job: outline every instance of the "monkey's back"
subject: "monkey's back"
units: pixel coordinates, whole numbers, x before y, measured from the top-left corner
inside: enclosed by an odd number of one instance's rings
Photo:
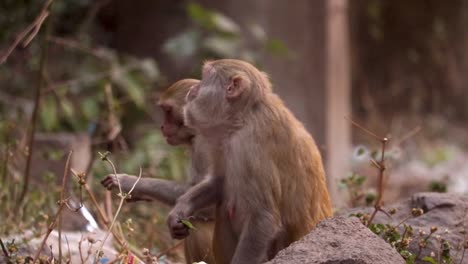
[[[268,97],[269,103],[265,106],[272,105],[276,106],[266,110],[263,118],[267,121],[259,124],[259,128],[267,133],[258,139],[266,147],[266,151],[275,165],[273,172],[280,183],[280,195],[278,203],[282,224],[287,228],[289,243],[297,240],[308,233],[320,221],[332,215],[331,203],[327,188],[324,170],[320,153],[312,137],[284,104],[278,96],[272,94]]]

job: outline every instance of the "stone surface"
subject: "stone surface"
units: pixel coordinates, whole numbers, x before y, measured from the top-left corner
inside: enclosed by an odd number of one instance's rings
[[[297,263],[306,264],[373,264],[377,263],[382,264],[394,264],[405,263],[401,256],[388,244],[380,238],[373,234],[367,227],[363,226],[357,218],[352,218],[344,216],[339,216],[333,218],[327,219],[318,224],[316,228],[309,234],[302,239],[294,243],[286,249],[280,251],[274,259],[266,263],[273,264],[293,264]]]

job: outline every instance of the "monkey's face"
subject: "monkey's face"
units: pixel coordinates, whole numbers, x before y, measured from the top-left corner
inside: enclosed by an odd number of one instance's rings
[[[183,111],[182,109],[185,104],[185,98],[190,88],[194,85],[198,84],[200,80],[190,79],[182,79],[173,84],[162,93],[157,104],[163,112],[164,116],[163,124],[161,126],[161,131],[166,139],[167,143],[171,145],[190,144],[194,135],[194,130],[184,125],[183,115]]]
[[[182,109],[175,107],[175,105],[168,102],[160,104],[160,106],[164,113],[164,120],[161,126],[161,131],[165,138],[168,144],[173,145],[190,144],[192,139],[194,136],[194,131],[190,128],[184,125],[182,114]]]

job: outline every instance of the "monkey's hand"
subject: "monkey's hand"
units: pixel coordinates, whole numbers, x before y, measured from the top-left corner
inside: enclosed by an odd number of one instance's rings
[[[121,187],[123,193],[128,193],[138,178],[139,177],[131,175],[123,174],[109,174],[101,181],[101,185],[110,191],[119,189],[119,182]],[[127,202],[144,201],[151,201],[151,199],[139,196],[138,193],[139,187],[138,189],[139,182],[130,196],[130,198],[126,199]]]
[[[137,177],[135,176],[124,174],[108,174],[102,181],[101,179],[101,184],[107,189],[109,190],[118,189],[119,181],[121,186],[123,192],[128,192],[133,185],[133,184],[137,179]]]
[[[184,212],[183,208],[177,206],[173,208],[173,210],[169,213],[168,217],[167,222],[172,238],[177,239],[183,239],[189,235],[189,226],[183,223],[183,220],[188,220],[189,216],[185,213]]]

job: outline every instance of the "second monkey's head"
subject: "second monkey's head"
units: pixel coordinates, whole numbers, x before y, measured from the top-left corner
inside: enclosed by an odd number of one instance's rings
[[[192,79],[183,79],[174,83],[161,94],[157,105],[163,110],[164,116],[163,124],[161,126],[161,131],[165,138],[168,144],[172,145],[191,144],[194,135],[194,130],[184,125],[183,108],[186,102],[185,99],[187,94],[191,87],[198,84],[200,80]]]

